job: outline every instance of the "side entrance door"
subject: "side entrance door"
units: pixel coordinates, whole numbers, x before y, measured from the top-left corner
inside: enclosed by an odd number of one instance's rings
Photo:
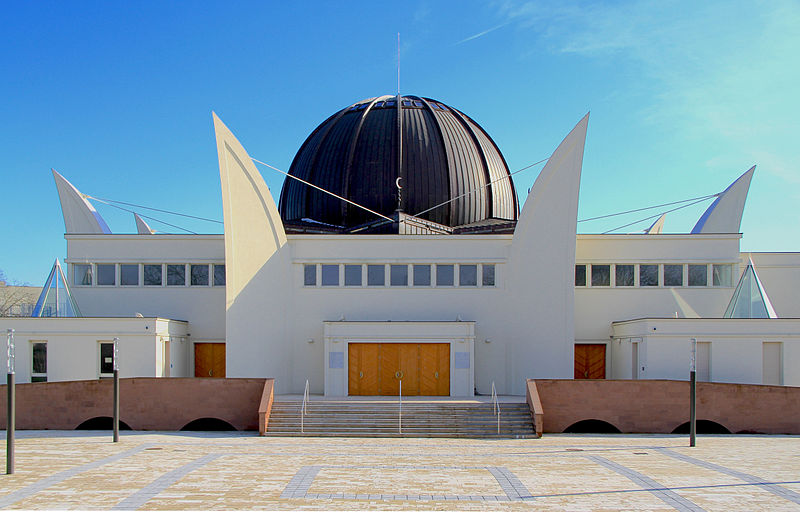
[[[574,344],[574,379],[605,379],[606,344]]]
[[[195,377],[216,378],[224,378],[226,375],[226,352],[224,343],[195,343],[194,348],[195,372]]]

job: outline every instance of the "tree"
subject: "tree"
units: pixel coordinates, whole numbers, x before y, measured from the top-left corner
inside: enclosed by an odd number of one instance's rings
[[[4,271],[0,268],[0,317],[17,316],[27,316],[31,313],[29,310],[36,301],[38,294],[36,289],[27,285],[14,280],[9,282]]]

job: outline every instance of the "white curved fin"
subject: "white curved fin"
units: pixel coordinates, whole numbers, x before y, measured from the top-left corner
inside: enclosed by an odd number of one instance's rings
[[[51,169],[57,187],[67,234],[110,234],[111,232],[105,221],[91,204],[74,186],[55,170]]]
[[[514,243],[518,243],[521,239],[533,237],[537,244],[542,240],[550,240],[549,235],[555,236],[560,235],[565,240],[561,241],[570,245],[574,256],[575,237],[577,222],[578,196],[583,157],[589,114],[587,113],[557,147],[538,176],[525,202],[514,232]],[[544,230],[550,233],[533,233],[540,230]]]
[[[664,223],[666,214],[662,214],[645,232],[645,234],[661,234],[663,230]]]
[[[216,114],[212,112],[214,123],[219,162],[223,208],[225,240],[227,302],[232,302],[257,273],[286,241],[285,231],[275,203],[266,184],[244,148]]]
[[[134,213],[135,220],[138,234],[154,234],[155,232],[138,214]]]
[[[710,233],[739,233],[745,202],[755,167],[755,165],[743,174],[716,198],[700,218],[692,230],[691,234]]]

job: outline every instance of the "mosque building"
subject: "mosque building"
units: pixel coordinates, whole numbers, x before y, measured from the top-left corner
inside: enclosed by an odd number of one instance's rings
[[[66,268],[54,267],[32,318],[0,319],[0,328],[15,328],[18,382],[94,379],[108,375],[117,356],[122,377],[274,377],[277,393],[302,393],[307,379],[312,392],[328,396],[397,395],[437,395],[464,397],[489,393],[493,382],[500,394],[524,395],[526,378],[601,379],[687,379],[691,338],[697,339],[696,360],[699,380],[800,386],[800,253],[741,253],[740,225],[753,167],[717,196],[689,234],[662,234],[663,216],[642,234],[576,234],[578,195],[589,115],[581,119],[553,152],[523,202],[519,198],[503,154],[486,131],[466,114],[435,99],[401,95],[370,98],[341,109],[317,127],[298,150],[279,196],[273,196],[248,153],[218,117],[213,115],[219,162],[224,222],[224,235],[156,234],[136,215],[137,234],[113,234],[87,197],[53,170],[66,228]]]

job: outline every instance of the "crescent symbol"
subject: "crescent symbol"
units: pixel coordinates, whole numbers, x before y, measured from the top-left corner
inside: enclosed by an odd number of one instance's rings
[[[403,188],[400,183],[402,179],[402,177],[398,177],[396,180],[396,186],[398,189],[402,189]]]

